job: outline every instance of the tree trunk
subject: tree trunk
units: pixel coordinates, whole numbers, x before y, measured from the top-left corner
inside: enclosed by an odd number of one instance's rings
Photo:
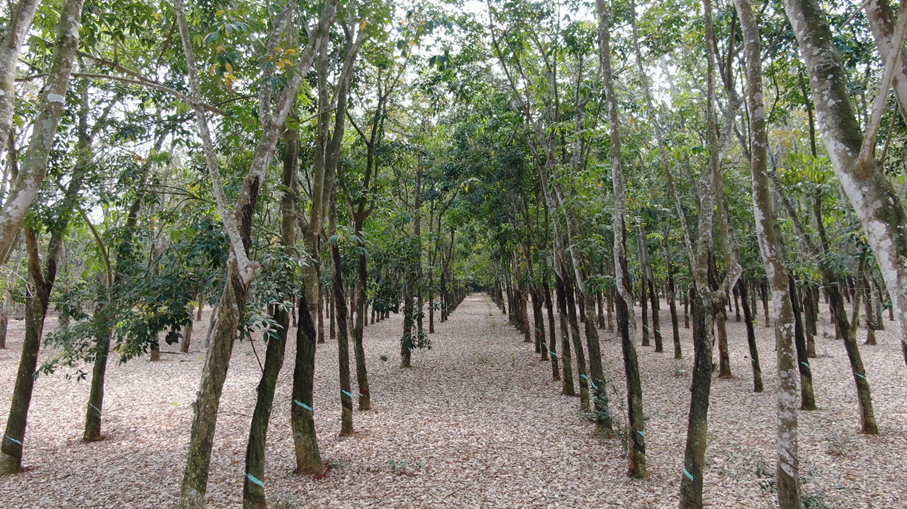
[[[703,477],[708,431],[708,413],[710,396],[712,361],[712,342],[710,336],[711,329],[706,318],[711,311],[705,308],[705,304],[700,301],[698,292],[694,292],[693,318],[694,324],[694,359],[691,401],[688,423],[683,476],[681,486],[680,508],[702,508]]]
[[[873,155],[879,120],[884,110],[896,62],[893,55],[887,55],[880,100],[873,109],[873,121],[865,139],[850,100],[846,69],[838,57],[833,37],[824,12],[817,0],[784,0],[785,9],[793,27],[809,72],[812,97],[817,113],[817,119],[837,176],[863,227],[897,312],[901,342],[907,342],[907,237],[898,231],[907,221],[902,201],[885,174],[882,165]],[[901,4],[902,23],[907,5]]]
[[[245,464],[246,472],[243,487],[243,509],[263,509],[267,507],[265,495],[265,476],[267,435],[273,401],[279,374],[283,364],[290,320],[288,310],[277,305],[272,317],[278,326],[276,333],[268,340],[262,376],[258,385],[256,403],[253,412],[246,452]]]
[[[333,281],[333,290],[338,329],[338,344],[339,378],[340,383],[342,414],[340,436],[348,436],[354,433],[352,412],[353,406],[353,397],[351,392],[348,322],[347,309],[343,279],[341,269],[341,258],[337,242],[332,242],[331,247],[334,268]]]
[[[642,335],[641,346],[645,347],[650,345],[650,331],[648,319],[648,307],[647,294],[648,290],[645,275],[639,278],[640,286],[641,325],[642,329]],[[640,246],[640,254],[642,248]]]
[[[580,393],[580,410],[584,412],[588,412],[590,408],[589,380],[585,355],[582,342],[577,314],[577,308],[575,299],[574,284],[573,278],[567,275],[564,279],[565,293],[570,329],[573,345],[573,351],[576,358],[577,371],[579,379]],[[568,271],[564,267],[563,273],[568,275]]]
[[[771,327],[771,319],[769,314],[768,299],[768,282],[767,278],[763,278],[760,283],[759,287],[762,304],[764,313],[765,323],[765,327],[767,328]]]
[[[789,286],[789,293],[791,301],[794,318],[794,330],[795,346],[799,372],[800,376],[801,396],[801,409],[809,411],[817,410],[813,387],[811,368],[808,362],[805,339],[804,335],[801,315],[794,278],[788,274]]]
[[[174,0],[174,9],[189,73],[190,88],[194,100],[199,104],[193,104],[205,153],[206,164],[213,182],[213,189],[222,221],[231,245],[231,257],[228,262],[226,283],[220,303],[216,328],[206,358],[194,411],[187,462],[181,488],[179,509],[204,508],[211,453],[220,397],[237,331],[244,317],[248,286],[255,280],[255,266],[248,258],[255,205],[277,142],[303,79],[307,75],[316,54],[325,40],[336,15],[337,0],[327,0],[312,35],[294,68],[296,72],[276,99],[275,111],[259,111],[263,131],[254,151],[254,157],[232,210],[229,209],[220,179],[219,167],[204,110],[200,106],[202,98],[194,51],[182,0]],[[268,38],[272,42],[283,35],[283,28],[279,24]],[[265,88],[261,100],[270,102],[269,90]],[[316,236],[321,227],[311,229]]]
[[[877,341],[875,331],[877,327],[875,321],[874,312],[872,308],[872,292],[865,273],[865,267],[858,276],[859,286],[858,291],[862,293],[862,297],[864,301],[864,310],[866,318],[866,322],[867,336],[864,344],[869,345],[877,345]]]
[[[676,303],[673,263],[671,262],[669,243],[667,231],[664,232],[663,239],[663,255],[666,263],[667,281],[666,289],[672,325],[674,352],[674,359],[682,359],[682,353],[679,332],[679,328]]]
[[[739,287],[740,298],[743,310],[745,324],[753,374],[753,380],[754,392],[761,393],[764,389],[757,345],[755,337],[752,308],[751,310],[747,292],[747,282],[741,278],[741,281],[738,283]]]
[[[807,357],[812,358],[817,358],[815,339],[817,332],[816,323],[817,319],[816,314],[816,308],[812,293],[811,284],[807,283],[800,292],[802,296],[801,302],[805,321],[805,327],[807,351]]]
[[[256,404],[253,411],[245,460],[246,472],[243,488],[243,509],[266,509],[265,485],[266,447],[268,429],[278,377],[284,363],[286,343],[289,331],[291,310],[276,305],[271,317],[277,325],[277,330],[267,341],[266,357],[261,378],[257,390]],[[286,148],[283,155],[283,167],[281,183],[287,190],[282,196],[280,204],[281,220],[281,242],[284,253],[288,256],[299,256],[296,249],[297,201],[299,190],[297,177],[299,137],[297,130],[287,130],[284,134]]]
[[[317,329],[318,338],[317,342],[320,344],[325,343],[325,332],[324,321],[325,301],[330,301],[332,307],[336,311],[337,301],[332,295],[330,291],[326,291],[320,281],[320,270],[319,273],[318,310],[317,317],[318,331]],[[336,315],[333,320],[330,321],[330,326],[335,326]],[[330,336],[331,340],[336,336]]]
[[[556,283],[555,288],[559,314],[559,325],[561,336],[561,352],[560,354],[563,374],[562,383],[562,394],[569,396],[576,396],[573,380],[573,375],[570,340],[568,329],[568,315],[565,285],[560,276],[555,274]]]
[[[0,99],[0,140],[7,140],[12,129],[16,98],[15,81],[18,65],[20,48],[35,16],[40,0],[21,0],[15,4],[9,4],[10,18],[7,22],[5,35],[0,46]],[[0,159],[3,155],[3,142],[0,142]]]
[[[5,263],[13,243],[47,172],[48,162],[58,124],[63,114],[73,65],[78,50],[83,0],[69,0],[63,4],[58,22],[52,63],[42,89],[38,115],[34,122],[30,141],[16,179],[0,209],[0,262]],[[16,6],[0,51],[0,90],[3,94],[0,101],[0,148],[5,143],[12,127],[12,120],[15,102],[14,80],[17,74],[19,48],[34,16],[38,2],[31,0],[22,0]]]
[[[415,339],[413,336],[414,330],[414,322],[413,318],[414,310],[412,292],[413,281],[411,272],[408,272],[405,279],[403,294],[404,301],[403,312],[404,316],[403,327],[403,337],[401,340],[401,368],[407,368],[411,367],[411,354],[412,350],[415,346]],[[512,300],[509,305],[512,309]]]
[[[360,411],[371,410],[369,381],[367,371],[363,339],[367,315],[367,295],[366,291],[368,278],[367,259],[364,253],[364,240],[362,236],[362,225],[357,218],[356,225],[357,235],[361,238],[358,243],[359,253],[357,258],[358,264],[358,280],[357,289],[359,296],[357,303],[356,321],[354,331],[354,351],[358,391],[358,407]]]
[[[878,427],[875,419],[870,390],[858,346],[856,335],[857,327],[849,327],[842,302],[840,308],[842,315],[841,323],[844,324],[845,342],[845,347],[851,367],[852,372],[856,385],[861,417],[861,432],[865,434],[871,434],[875,435],[879,433]],[[865,271],[866,253],[860,256],[859,272]],[[837,303],[841,296],[836,294],[832,299],[836,304],[836,313],[838,308]],[[859,301],[861,295],[857,292],[855,299]],[[852,317],[856,317],[858,307],[857,305]],[[837,292],[837,288],[833,287],[832,292]],[[850,323],[856,323],[854,319]]]
[[[637,223],[636,227],[639,245],[640,261],[642,268],[642,277],[641,285],[645,291],[642,292],[643,308],[643,347],[647,344],[646,330],[645,305],[646,292],[651,300],[652,318],[652,327],[651,331],[655,342],[655,352],[663,352],[663,346],[658,314],[658,296],[654,289],[652,270],[649,261],[646,235],[641,223]]]
[[[332,293],[329,292],[326,298],[328,310],[329,330],[328,339],[336,339],[336,327],[335,304],[335,298]],[[324,313],[321,310],[320,313]],[[318,320],[322,320],[321,318]],[[323,329],[323,325],[321,328]]]
[[[753,140],[751,154],[751,171],[753,175],[753,185],[752,194],[755,213],[757,235],[766,272],[771,281],[774,298],[775,320],[775,331],[779,385],[777,396],[777,425],[778,449],[776,476],[778,502],[781,509],[799,509],[802,505],[800,494],[796,395],[797,381],[795,371],[793,298],[788,292],[787,271],[781,258],[781,244],[776,234],[768,169],[766,115],[763,102],[761,45],[759,29],[749,0],[735,0],[736,8],[743,32],[745,44],[748,108],[750,112],[750,129]]]
[[[543,301],[538,290],[538,285],[534,284],[531,289],[531,294],[536,348],[536,352],[541,354],[541,361],[549,361],[549,349],[546,341],[543,310]]]
[[[649,295],[651,300],[652,310],[652,326],[655,345],[655,352],[659,353],[664,352],[663,347],[662,335],[660,327],[658,300],[658,295],[656,291],[651,278],[649,278],[648,281]]]
[[[613,224],[614,238],[613,247],[616,287],[620,297],[618,304],[618,324],[621,335],[622,349],[627,386],[628,432],[628,474],[633,478],[647,478],[645,442],[645,424],[643,414],[641,382],[634,342],[635,338],[635,315],[633,311],[626,252],[626,194],[622,169],[619,108],[615,93],[611,63],[610,10],[605,0],[596,0],[596,9],[598,17],[598,31],[600,46],[600,62],[601,74],[608,102],[611,152],[612,180],[615,203],[615,211]]]
[[[41,271],[37,242],[34,231],[27,227],[25,232],[29,262],[29,273],[34,289],[29,295],[26,301],[26,320],[22,351],[4,435],[0,444],[0,475],[18,473],[21,469],[28,413],[33,392],[39,350],[44,323],[56,274],[56,266],[59,256],[63,231],[54,234],[50,244],[46,274]]]
[[[548,323],[549,339],[548,343],[550,351],[550,356],[552,371],[552,381],[561,381],[560,372],[558,366],[558,362],[555,320],[553,310],[553,304],[549,285],[547,281],[544,284],[544,291],[545,303],[548,319]]]
[[[291,413],[291,421],[296,461],[296,472],[302,474],[321,474],[324,470],[318,445],[313,412],[313,402],[315,359],[315,352],[317,336],[312,310],[308,303],[307,292],[301,292],[299,297],[296,357],[293,378]]]
[[[236,262],[231,260],[228,264],[227,281],[220,302],[216,328],[213,334],[211,346],[207,350],[201,383],[193,407],[194,413],[186,465],[180,497],[180,508],[204,507],[204,501],[207,485],[211,453],[215,434],[216,418],[223,386],[226,377],[236,333],[243,318],[246,300],[246,294],[242,282],[238,280]]]

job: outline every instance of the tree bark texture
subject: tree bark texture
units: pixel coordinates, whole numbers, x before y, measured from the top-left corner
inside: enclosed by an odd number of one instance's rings
[[[799,509],[802,505],[800,494],[797,417],[797,377],[794,340],[794,322],[792,297],[788,292],[787,272],[782,259],[781,243],[776,234],[768,169],[766,114],[763,101],[761,44],[759,32],[752,6],[748,0],[735,0],[736,8],[743,32],[745,44],[748,107],[750,112],[750,128],[753,141],[751,152],[751,169],[753,177],[753,200],[759,246],[768,279],[772,287],[778,375],[777,410],[777,436],[778,452],[776,466],[777,492],[779,507],[783,509]]]

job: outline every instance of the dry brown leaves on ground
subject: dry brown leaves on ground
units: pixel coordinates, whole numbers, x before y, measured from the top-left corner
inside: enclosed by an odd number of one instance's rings
[[[472,295],[431,335],[432,350],[415,352],[411,369],[399,369],[400,316],[366,328],[366,347],[374,410],[355,413],[356,435],[339,439],[340,409],[336,341],[319,345],[314,406],[322,456],[330,470],[317,478],[296,475],[289,421],[293,345],[289,345],[269,433],[266,490],[274,507],[503,507],[677,507],[689,397],[692,345],[688,329],[683,331],[684,361],[640,346],[639,359],[643,380],[649,479],[628,479],[623,441],[593,437],[593,424],[579,412],[579,399],[560,395],[560,382],[551,382],[551,371],[485,296]],[[199,350],[207,318],[196,324],[197,343],[187,355],[167,346],[161,363],[140,359],[111,367],[107,377],[102,442],[87,444],[80,441],[89,385],[59,373],[37,380],[30,414],[23,473],[0,478],[0,508],[171,507],[176,505],[187,447],[192,408],[205,354]],[[860,436],[855,390],[843,347],[824,318],[818,340],[819,358],[811,359],[819,411],[800,413],[800,463],[804,496],[812,507],[907,508],[907,374],[894,333],[881,332],[879,346],[861,346],[881,432],[880,436]],[[729,321],[734,379],[713,381],[704,499],[713,507],[773,507],[775,395],[772,329],[756,324],[767,390],[754,394],[743,324]],[[245,447],[260,369],[250,342],[237,343],[222,399],[208,490],[209,507],[241,507]],[[22,321],[11,323],[10,349],[0,352],[0,426],[5,423],[21,347]],[[611,411],[624,413],[624,376],[618,339],[603,332],[603,351],[610,383]],[[661,323],[671,324],[664,309]],[[259,356],[265,346],[256,341]]]

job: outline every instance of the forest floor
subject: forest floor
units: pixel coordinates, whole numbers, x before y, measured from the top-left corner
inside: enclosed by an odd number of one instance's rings
[[[366,351],[374,410],[354,413],[356,435],[340,439],[340,407],[336,340],[318,346],[314,406],[321,454],[329,470],[318,478],[296,475],[289,419],[294,344],[289,344],[268,437],[267,491],[272,507],[397,507],[562,507],[677,507],[689,400],[692,347],[689,329],[682,329],[684,360],[674,360],[668,334],[663,354],[650,347],[638,347],[644,394],[648,480],[629,479],[623,440],[595,438],[593,424],[579,410],[579,399],[560,395],[561,383],[551,381],[551,369],[484,295],[470,295],[431,338],[432,350],[414,352],[412,369],[399,369],[399,339],[403,323],[400,315],[366,328]],[[194,398],[203,364],[202,346],[208,315],[196,324],[191,354],[179,354],[175,346],[165,346],[160,363],[138,358],[123,365],[112,362],[107,375],[103,431],[107,439],[88,445],[81,440],[89,383],[75,380],[73,369],[38,378],[31,407],[23,473],[0,478],[0,508],[175,507],[187,450]],[[799,413],[800,467],[807,508],[907,508],[907,374],[892,323],[879,334],[879,346],[861,346],[881,435],[861,436],[855,390],[843,346],[823,318],[817,343],[819,357],[811,360],[819,410]],[[734,379],[713,381],[704,497],[708,506],[725,508],[774,508],[775,372],[772,329],[756,322],[766,392],[754,394],[744,328],[731,317],[728,323]],[[237,343],[222,398],[207,496],[209,507],[241,507],[245,448],[260,370],[251,342]],[[12,321],[9,349],[0,351],[0,425],[4,427],[21,347],[22,321]],[[613,412],[624,413],[625,389],[619,339],[601,330]],[[671,330],[666,306],[662,306],[662,330]],[[265,344],[255,340],[254,348],[263,358]]]

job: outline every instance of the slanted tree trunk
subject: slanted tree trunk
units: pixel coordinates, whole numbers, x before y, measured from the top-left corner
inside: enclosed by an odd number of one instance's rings
[[[46,267],[42,273],[36,232],[30,228],[25,228],[25,250],[28,255],[28,272],[33,288],[26,301],[25,332],[19,366],[11,400],[10,410],[4,435],[0,442],[0,475],[19,472],[21,468],[28,414],[34,386],[38,354],[45,320],[61,256],[64,236],[73,210],[84,180],[84,173],[80,170],[89,156],[92,137],[87,124],[88,103],[86,86],[83,90],[83,104],[78,116],[79,150],[80,156],[85,158],[77,168],[67,186],[60,209],[62,213],[48,243]],[[19,175],[17,155],[11,147],[8,157],[8,174],[16,179]],[[6,327],[8,323],[8,305],[12,295],[8,289],[3,305],[4,328],[2,342],[5,349]],[[61,21],[60,29],[73,25]],[[63,14],[73,14],[68,10]],[[14,265],[18,267],[18,258]]]
[[[276,145],[299,89],[336,16],[337,0],[328,0],[305,48],[300,54],[294,74],[275,100],[274,110],[259,111],[263,132],[257,144],[249,170],[232,210],[227,202],[219,171],[219,165],[210,133],[205,111],[201,106],[201,89],[194,51],[182,0],[174,0],[174,9],[187,64],[191,91],[206,161],[219,211],[231,246],[231,256],[228,261],[226,284],[219,305],[217,324],[206,357],[194,411],[186,466],[182,482],[179,505],[180,509],[204,508],[211,453],[221,393],[238,328],[243,319],[248,289],[254,279],[256,265],[248,259],[255,205]],[[272,47],[277,47],[276,40],[282,36],[293,10],[287,8],[280,14],[268,40]],[[271,90],[264,86],[261,91],[261,103],[271,108]]]
[[[62,245],[62,231],[54,235],[50,245],[46,273],[41,270],[36,235],[30,227],[25,232],[28,255],[29,276],[35,288],[26,301],[26,323],[21,356],[4,435],[0,444],[0,474],[12,474],[20,471],[24,449],[25,435],[28,413],[34,386],[38,354],[50,295],[56,276],[57,263]]]
[[[898,231],[907,221],[902,199],[894,189],[881,164],[874,156],[878,128],[887,103],[888,92],[895,75],[902,76],[903,72],[896,72],[898,52],[889,51],[885,58],[885,65],[879,95],[875,102],[865,137],[851,104],[848,87],[847,72],[837,53],[830,27],[818,0],[784,0],[785,9],[793,27],[810,76],[810,88],[819,126],[836,174],[863,227],[897,312],[901,341],[907,345],[907,236]],[[888,42],[889,47],[901,48],[907,23],[907,4],[901,3],[898,24]],[[907,364],[907,346],[903,346],[904,359]]]
[[[856,385],[861,417],[861,433],[876,435],[880,432],[875,419],[869,384],[862,361],[856,336],[857,326],[850,326],[846,317],[843,304],[836,286],[831,290],[836,295],[831,299],[835,303],[836,311],[842,314],[840,321],[845,335],[845,347],[851,367],[853,377]],[[860,271],[865,270],[866,252],[860,256]],[[857,312],[855,311],[850,323],[856,323],[855,319]],[[859,300],[859,293],[855,298]]]
[[[277,305],[271,317],[277,325],[277,330],[268,339],[262,376],[258,385],[256,403],[253,412],[245,458],[246,474],[243,487],[243,509],[266,509],[265,485],[266,447],[268,429],[278,377],[283,365],[290,323],[290,310]],[[284,133],[285,145],[281,183],[287,190],[282,195],[280,204],[281,218],[281,242],[284,253],[288,256],[299,256],[296,249],[297,201],[299,189],[297,176],[299,137],[298,131],[290,129]]]
[[[71,0],[64,3],[60,13],[51,66],[42,90],[38,114],[34,122],[31,137],[16,179],[0,209],[0,262],[6,262],[13,243],[36,195],[46,175],[48,162],[58,125],[63,113],[73,65],[78,50],[83,0]],[[15,98],[14,82],[17,72],[19,48],[33,18],[39,2],[34,0],[21,0],[12,10],[11,23],[7,25],[0,56],[0,91],[4,92],[0,100],[0,156],[11,129]]]
[[[753,178],[753,201],[757,219],[756,226],[759,245],[766,271],[771,283],[775,302],[775,331],[779,385],[777,396],[777,424],[778,450],[776,476],[778,502],[781,509],[799,509],[802,505],[800,494],[796,397],[797,381],[795,368],[794,323],[792,297],[788,291],[787,271],[781,258],[782,248],[775,230],[772,201],[767,164],[767,132],[765,127],[766,115],[763,100],[760,33],[750,0],[735,0],[736,8],[743,32],[745,44],[748,107],[750,114],[750,129],[752,138],[751,167]]]

